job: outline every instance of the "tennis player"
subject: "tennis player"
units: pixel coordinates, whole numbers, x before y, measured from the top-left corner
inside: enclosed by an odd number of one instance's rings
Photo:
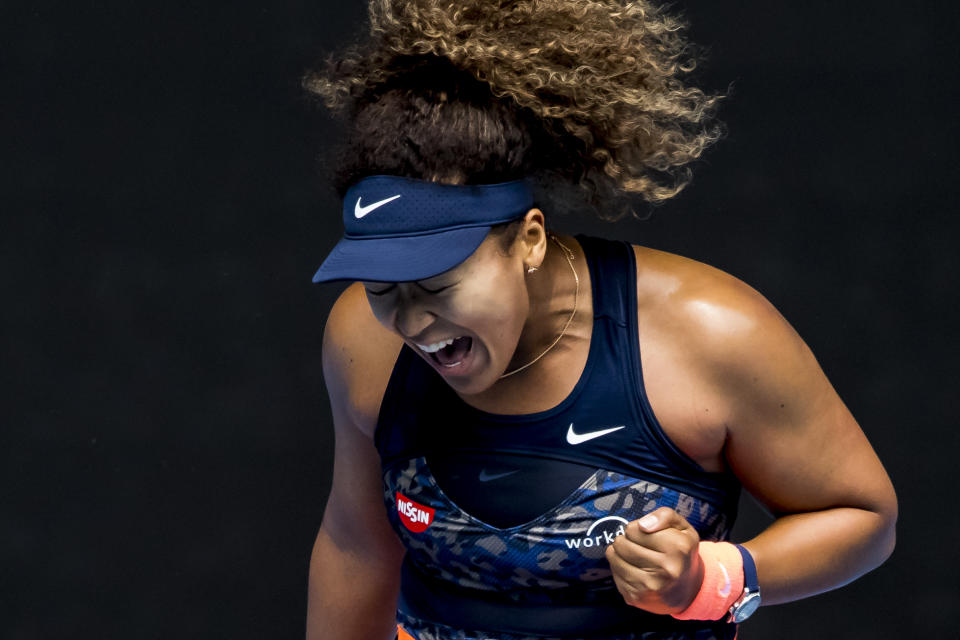
[[[730,275],[695,261],[616,239],[554,234],[547,218],[561,209],[614,218],[640,201],[659,203],[676,195],[689,180],[689,164],[721,135],[712,115],[719,99],[684,82],[693,60],[680,21],[644,0],[371,0],[369,36],[305,78],[305,85],[342,116],[348,132],[334,178],[341,198],[344,235],[314,276],[315,282],[351,281],[330,312],[324,335],[323,364],[336,436],[333,484],[311,560],[307,636],[312,640],[546,640],[727,640],[759,606],[791,601],[840,587],[882,563],[894,547],[897,504],[892,484],[867,440],[800,337],[760,294]],[[742,486],[777,516],[769,527],[751,540],[728,540]]]

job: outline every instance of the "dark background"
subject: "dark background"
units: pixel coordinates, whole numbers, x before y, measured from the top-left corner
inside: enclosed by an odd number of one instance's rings
[[[336,127],[305,98],[298,81],[305,68],[360,30],[365,8],[361,2],[205,3],[2,2],[0,219],[0,381],[4,399],[0,435],[0,636],[7,638],[298,638],[303,632],[308,559],[330,482],[332,451],[331,420],[319,365],[324,318],[341,287],[310,285],[312,272],[340,234],[339,209],[316,161],[336,136]],[[720,114],[731,132],[697,167],[693,186],[646,221],[606,225],[585,219],[562,219],[558,227],[629,240],[710,262],[750,283],[773,302],[804,337],[877,449],[898,488],[901,510],[898,548],[886,565],[837,592],[760,611],[740,635],[749,638],[958,638],[957,511],[953,494],[959,440],[953,419],[957,260],[957,10],[951,2],[688,2],[675,4],[692,21],[691,39],[711,49],[698,81],[708,89],[732,91]],[[763,514],[747,499],[735,536],[741,540],[766,524]]]

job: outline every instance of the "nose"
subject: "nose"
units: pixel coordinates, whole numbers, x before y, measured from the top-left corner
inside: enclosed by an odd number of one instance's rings
[[[434,322],[436,316],[424,307],[420,302],[415,299],[406,298],[400,301],[397,306],[394,318],[394,326],[400,335],[408,339],[421,334]]]

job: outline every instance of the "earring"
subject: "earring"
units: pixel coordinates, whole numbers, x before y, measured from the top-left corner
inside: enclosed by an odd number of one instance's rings
[[[527,273],[532,273],[538,270],[538,267],[534,266],[530,266],[527,270]]]

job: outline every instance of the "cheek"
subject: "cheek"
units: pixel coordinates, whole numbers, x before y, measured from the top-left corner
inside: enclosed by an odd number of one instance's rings
[[[491,348],[500,349],[507,348],[511,350],[515,347],[526,318],[528,309],[528,301],[524,290],[509,282],[487,288],[471,296],[467,308],[472,321],[470,327],[484,340],[490,343]]]
[[[386,328],[390,329],[388,322],[388,313],[387,306],[380,300],[367,295],[367,300],[372,313],[378,322]]]

